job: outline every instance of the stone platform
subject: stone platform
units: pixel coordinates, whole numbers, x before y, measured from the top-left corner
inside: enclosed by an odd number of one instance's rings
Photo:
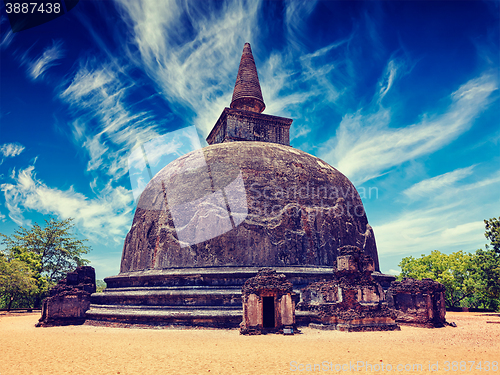
[[[257,275],[260,267],[211,267],[209,268],[181,268],[165,270],[150,270],[124,273],[106,278],[107,288],[101,293],[92,293],[90,309],[86,312],[87,324],[142,324],[156,326],[201,326],[225,328],[237,328],[242,320],[242,298],[241,289],[246,280]],[[332,279],[333,269],[329,267],[275,267],[277,272],[285,275],[292,282],[298,303],[303,288],[313,282]],[[309,324],[314,313],[301,311],[296,311],[296,324],[302,326]],[[380,274],[382,278],[389,276]]]
[[[209,268],[188,268],[164,270],[152,270],[124,273],[106,278],[107,288],[101,293],[92,293],[90,309],[86,312],[87,324],[106,324],[110,323],[131,324],[142,324],[162,326],[201,326],[225,328],[238,327],[242,320],[242,299],[241,288],[246,280],[257,275],[260,267],[213,267]],[[300,295],[300,290],[310,283],[318,280],[329,279],[332,275],[332,269],[328,267],[277,267],[276,271],[285,275],[294,284],[294,288]],[[296,316],[299,323],[308,324],[310,320],[307,313]]]

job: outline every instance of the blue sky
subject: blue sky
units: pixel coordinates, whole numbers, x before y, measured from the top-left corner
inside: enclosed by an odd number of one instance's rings
[[[78,235],[88,238],[92,251],[88,256],[101,279],[118,273],[124,238],[132,222],[134,206],[133,186],[129,177],[129,163],[138,145],[187,128],[190,138],[196,129],[201,147],[224,107],[229,106],[244,42],[251,42],[268,114],[292,118],[291,145],[321,158],[349,177],[360,193],[376,238],[382,272],[396,273],[402,256],[427,254],[436,249],[446,253],[460,250],[473,251],[485,245],[483,219],[500,216],[500,105],[499,96],[500,22],[499,1],[370,1],[250,1],[246,2],[121,0],[117,1],[82,1],[67,14],[48,23],[13,34],[3,7],[0,22],[0,232],[10,234],[20,225],[42,223],[44,218],[74,218]],[[181,147],[171,151],[177,156],[186,151]]]

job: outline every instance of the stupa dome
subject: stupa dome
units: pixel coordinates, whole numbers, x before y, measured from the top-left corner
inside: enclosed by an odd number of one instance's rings
[[[131,228],[125,240],[119,275],[106,278],[107,287],[104,292],[93,294],[91,309],[86,312],[87,320],[158,325],[204,325],[212,327],[237,327],[242,321],[242,285],[264,268],[270,268],[286,277],[293,286],[294,294],[300,299],[304,288],[312,283],[333,279],[339,253],[346,245],[373,259],[375,271],[372,276],[388,287],[394,277],[381,274],[373,231],[368,222],[359,194],[347,177],[321,159],[289,146],[289,130],[293,120],[261,113],[265,107],[250,45],[246,43],[243,50],[230,108],[225,108],[207,138],[208,146],[188,153],[171,162],[152,177],[140,196]],[[308,311],[296,312],[297,323],[308,325],[315,313]],[[146,150],[143,146],[144,161],[141,165],[148,166]]]
[[[334,267],[339,247],[347,245],[357,246],[374,259],[376,271],[380,270],[373,231],[367,220],[360,197],[352,183],[342,173],[318,158],[289,146],[274,143],[273,142],[230,142],[211,145],[183,156],[164,167],[149,183],[140,197],[131,229],[126,238],[120,272],[198,267],[272,267],[305,266]]]

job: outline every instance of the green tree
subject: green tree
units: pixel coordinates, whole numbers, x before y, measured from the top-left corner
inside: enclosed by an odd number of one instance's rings
[[[0,255],[0,296],[2,304],[10,311],[14,302],[24,298],[28,297],[37,290],[36,280],[33,276],[33,272],[30,268],[28,264],[18,259],[8,259],[5,255]]]
[[[469,299],[469,305],[472,307],[479,307],[496,310],[500,307],[500,254],[490,249],[486,250],[478,249],[474,257],[474,269],[472,274],[472,278],[475,284],[475,293],[473,297]]]
[[[493,218],[488,220],[484,220],[485,226],[486,228],[485,237],[490,240],[490,244],[495,252],[500,254],[500,217],[498,218]],[[490,246],[486,245],[486,249],[488,250]]]
[[[476,251],[474,262],[474,272],[473,277],[476,283],[476,293],[474,297],[471,301],[471,304],[477,307],[483,307],[496,310],[500,307],[500,222],[499,218],[493,218],[488,220],[484,220],[485,226],[485,237],[490,240],[490,245],[485,245],[486,250],[480,249]]]
[[[36,223],[32,228],[19,227],[10,237],[0,233],[1,243],[6,247],[3,251],[7,259],[16,259],[24,263],[31,270],[36,281],[37,290],[34,300],[35,307],[39,306],[44,295],[50,286],[65,277],[66,273],[72,271],[75,267],[88,264],[87,260],[81,257],[91,249],[84,244],[86,240],[76,239],[73,230],[72,218],[60,221],[52,219],[46,220],[44,229]]]
[[[106,290],[107,285],[105,281],[103,280],[96,280],[96,292],[98,292],[99,293],[104,291],[105,288]]]
[[[427,256],[423,255],[419,258],[407,257],[403,258],[400,264],[401,272],[397,279],[408,277],[418,279],[429,278],[441,283],[446,287],[445,298],[448,307],[458,307],[462,301],[474,295],[475,289],[475,282],[471,277],[471,273],[473,269],[473,255],[461,251],[446,255],[436,250]]]

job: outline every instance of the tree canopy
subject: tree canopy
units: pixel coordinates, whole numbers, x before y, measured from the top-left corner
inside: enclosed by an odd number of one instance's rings
[[[490,244],[494,252],[500,253],[500,217],[498,218],[493,218],[488,220],[484,220],[486,228],[485,237],[490,240]],[[486,249],[490,249],[488,245],[486,245]]]
[[[4,303],[9,311],[13,302],[28,298],[37,289],[36,280],[33,276],[33,272],[26,263],[17,259],[13,259],[9,261],[3,256],[0,256],[0,295],[4,299]]]
[[[459,306],[461,301],[472,296],[475,290],[473,281],[470,279],[469,274],[472,268],[472,255],[460,251],[447,255],[435,250],[429,255],[423,255],[419,258],[407,257],[402,259],[400,266],[402,271],[399,278],[408,277],[418,279],[429,278],[441,283],[446,287],[446,291],[445,295],[446,303],[449,307]]]
[[[81,257],[91,249],[85,245],[85,240],[77,239],[73,232],[72,218],[60,221],[52,219],[46,220],[43,228],[35,223],[31,228],[19,227],[10,237],[0,233],[0,243],[5,247],[0,251],[3,266],[0,270],[0,296],[5,304],[12,305],[12,297],[19,299],[22,296],[30,295],[36,308],[40,304],[41,300],[50,287],[65,277],[66,273],[71,271],[78,266],[87,265],[88,261]],[[7,280],[15,278],[20,273],[24,274],[26,279],[18,284],[24,287],[13,293],[7,292]],[[35,289],[32,288],[30,278],[34,281]]]

